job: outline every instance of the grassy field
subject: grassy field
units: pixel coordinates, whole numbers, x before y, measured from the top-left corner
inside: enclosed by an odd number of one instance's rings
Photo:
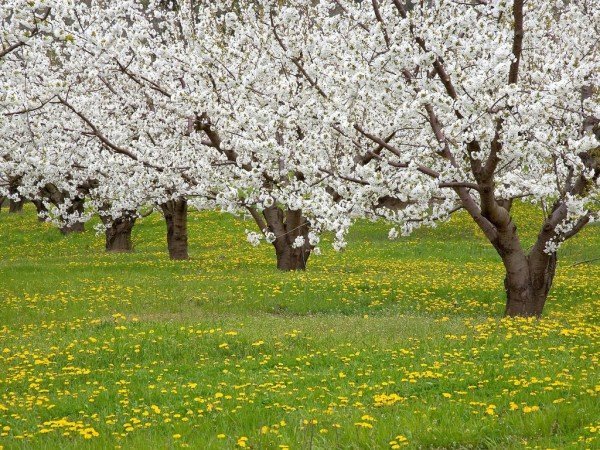
[[[63,237],[51,225],[37,223],[31,207],[22,217],[0,213],[0,449],[121,448],[125,449],[216,448],[332,449],[453,448],[600,448],[600,262],[572,265],[578,261],[600,257],[600,227],[591,227],[561,250],[558,276],[543,320],[503,320],[502,264],[466,218],[390,243],[385,224],[361,224],[352,230],[347,252],[338,254],[325,245],[323,255],[311,259],[307,273],[278,273],[274,268],[274,255],[270,246],[250,247],[242,231],[252,225],[218,213],[194,213],[190,219],[190,262],[170,262],[166,255],[163,223],[157,213],[139,222],[134,231],[135,253],[125,255],[103,254],[103,239],[91,230],[82,235]],[[521,233],[531,240],[541,213],[521,208],[519,222],[526,224]]]

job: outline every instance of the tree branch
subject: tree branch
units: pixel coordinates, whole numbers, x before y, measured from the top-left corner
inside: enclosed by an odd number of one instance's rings
[[[463,182],[443,182],[438,184],[438,187],[443,188],[460,188],[460,187],[477,190],[478,191],[481,189],[479,185],[475,183]]]
[[[306,71],[301,62],[300,58],[295,57],[291,57],[290,59],[306,79],[312,87],[316,89],[319,94],[323,97],[327,99],[328,97],[326,93],[322,90],[318,84]],[[270,16],[270,22],[273,30],[274,36],[276,40],[282,49],[287,53],[288,50],[283,41],[280,37],[277,32],[276,26],[273,19],[273,14],[271,11]]]
[[[260,230],[260,231],[264,233],[264,230],[268,228],[266,223],[263,218],[258,211],[255,206],[246,206],[246,208],[249,212],[255,221]]]
[[[357,131],[367,138],[378,144],[382,147],[388,150],[398,157],[402,157],[402,154],[400,150],[394,147],[387,142],[375,136],[368,133],[357,124],[355,124],[354,127]],[[439,178],[439,173],[427,167],[420,165],[416,165],[417,170],[422,173],[427,175],[433,178]],[[402,163],[396,163],[396,167],[408,168],[410,164]]]
[[[97,137],[103,145],[111,150],[115,153],[123,155],[147,167],[152,168],[160,172],[164,171],[164,168],[144,161],[140,161],[138,157],[129,150],[115,144],[106,137],[90,119],[71,105],[68,101],[59,96],[58,97],[59,102],[69,109],[81,119],[92,131],[93,135]]]
[[[390,46],[390,40],[389,36],[387,32],[386,26],[380,11],[379,6],[378,0],[372,0],[373,9],[377,20],[380,24],[385,42],[387,47],[389,48]]]
[[[36,36],[39,32],[38,22],[42,22],[46,20],[49,16],[52,9],[51,7],[48,7],[41,17],[37,17],[34,12],[34,28],[31,32],[30,38]],[[27,43],[23,41],[20,41],[11,45],[4,49],[0,50],[0,59],[19,48]]]
[[[524,30],[523,25],[524,20],[523,13],[524,0],[514,0],[513,4],[513,8],[514,30],[512,51],[514,58],[510,66],[508,84],[513,84],[517,83],[521,58],[523,47]]]

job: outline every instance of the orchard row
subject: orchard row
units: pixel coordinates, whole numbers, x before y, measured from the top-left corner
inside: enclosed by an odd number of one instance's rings
[[[216,209],[253,218],[257,229],[247,232],[250,243],[272,243],[280,270],[304,270],[311,253],[318,251],[321,232],[333,232],[335,249],[344,249],[346,232],[355,220],[384,218],[394,224],[389,237],[407,234],[419,226],[433,226],[461,209],[467,212],[500,255],[506,268],[507,315],[540,316],[552,285],[560,245],[598,217],[600,162],[600,52],[598,46],[600,8],[593,8],[594,1],[496,0],[422,2],[329,0],[142,1],[6,0],[0,12],[0,195],[8,197],[16,210],[21,201],[33,200],[44,220],[53,220],[65,233],[80,230],[89,218],[99,214],[105,229],[107,250],[128,251],[135,219],[155,209],[165,214],[169,252],[173,259],[187,259],[187,209]],[[538,238],[531,249],[524,246],[510,212],[514,201],[530,201],[545,211]]]

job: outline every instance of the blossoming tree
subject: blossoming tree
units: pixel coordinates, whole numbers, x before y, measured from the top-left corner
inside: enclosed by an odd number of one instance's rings
[[[296,66],[290,73],[287,61],[278,55],[286,49],[272,31],[273,17],[249,4],[238,13],[223,14],[222,6],[205,5],[200,15],[192,2],[182,2],[175,11],[167,11],[153,4],[147,9],[140,5],[110,11],[105,8],[93,15],[82,12],[80,16],[94,17],[93,24],[101,24],[69,35],[69,44],[60,48],[63,62],[58,83],[63,89],[50,104],[68,111],[84,128],[83,134],[93,138],[89,144],[137,162],[139,167],[153,170],[161,182],[150,184],[150,191],[166,190],[179,193],[171,210],[163,208],[166,218],[179,211],[179,204],[192,194],[195,204],[202,198],[210,200],[225,211],[252,215],[261,233],[249,233],[249,241],[257,244],[262,237],[274,245],[278,268],[285,270],[304,269],[309,256],[319,241],[318,232],[332,223],[322,217],[334,217],[332,197],[323,182],[324,176],[314,161],[321,157],[324,166],[327,153],[306,146],[315,141],[306,136],[317,131],[312,118],[305,119],[307,94]],[[83,67],[78,56],[83,50],[95,56],[94,62]],[[98,13],[111,16],[110,27],[96,20]],[[130,21],[136,26],[127,28],[122,24]],[[333,223],[344,221],[339,215]]]
[[[315,47],[307,58],[315,61],[307,72],[324,93],[323,110],[330,110],[324,117],[346,145],[332,150],[332,171],[350,187],[349,197],[369,215],[374,211],[400,224],[404,234],[421,225],[431,225],[462,209],[469,214],[498,253],[505,267],[506,315],[539,316],[543,309],[556,271],[558,246],[598,218],[600,164],[599,97],[600,67],[599,34],[600,9],[595,1],[494,0],[415,2],[409,9],[402,0],[360,2],[322,1],[311,12],[319,24]],[[528,249],[521,239],[510,208],[518,198],[540,205],[545,215],[533,246]],[[389,195],[406,202],[402,208],[371,208],[374,199]]]
[[[33,40],[38,40],[47,31],[50,13],[55,5],[50,1],[6,0],[0,10],[0,75],[18,79],[20,71],[15,68],[15,64],[22,65],[21,50]],[[21,212],[24,200],[19,193],[19,186],[21,178],[20,174],[9,170],[0,172],[0,207],[6,196],[10,199],[10,212]],[[5,136],[9,131],[3,128],[7,125],[3,112],[11,108],[14,100],[8,87],[0,77],[0,118],[0,135]],[[5,148],[0,160],[0,164],[14,167],[14,163]]]
[[[399,0],[289,0],[285,2],[238,0],[215,2],[178,1],[174,2],[77,3],[77,20],[63,21],[57,36],[63,43],[40,69],[52,72],[54,77],[25,77],[41,87],[25,109],[51,111],[40,127],[61,117],[60,133],[87,150],[78,156],[84,160],[91,154],[105,155],[80,165],[99,171],[108,160],[119,185],[113,192],[113,205],[128,197],[119,191],[124,174],[139,189],[145,185],[159,203],[184,202],[190,197],[206,198],[225,211],[251,214],[261,232],[248,234],[254,244],[263,238],[274,244],[279,269],[303,269],[323,229],[335,230],[339,248],[353,218],[382,216],[400,225],[402,233],[443,220],[461,209],[469,214],[504,261],[508,315],[541,315],[555,274],[559,246],[597,218],[600,170],[598,89],[600,62],[597,37],[600,14],[595,1],[489,0],[406,2]],[[530,249],[523,245],[510,209],[517,199],[538,204],[546,214],[536,241]],[[67,129],[64,118],[70,118],[79,128]],[[164,216],[187,209],[173,206]]]
[[[204,7],[200,14],[193,14],[194,8],[182,9],[180,15],[190,16],[188,37],[182,42],[181,53],[186,55],[180,70],[185,76],[186,95],[196,107],[193,119],[193,130],[202,136],[206,154],[213,154],[231,164],[215,175],[227,189],[217,194],[216,201],[225,210],[238,213],[249,213],[258,226],[260,233],[249,232],[249,241],[256,244],[263,238],[274,246],[278,268],[282,270],[304,270],[311,254],[319,242],[319,232],[328,229],[341,229],[350,223],[340,212],[343,208],[331,194],[328,176],[318,169],[327,163],[328,154],[323,144],[322,125],[316,126],[312,96],[315,87],[307,82],[302,74],[303,66],[292,63],[285,55],[290,52],[277,30],[279,23],[292,18],[297,25],[296,32],[305,35],[312,33],[306,15],[292,15],[297,10],[265,2],[251,2],[235,1]],[[316,135],[321,136],[320,146],[314,146]]]

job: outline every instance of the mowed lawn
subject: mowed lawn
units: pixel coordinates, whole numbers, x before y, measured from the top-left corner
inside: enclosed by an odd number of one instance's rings
[[[347,252],[337,254],[325,243],[322,255],[311,257],[307,273],[279,273],[274,267],[274,254],[271,246],[250,247],[243,230],[254,225],[220,213],[193,213],[190,218],[190,262],[169,262],[166,251],[164,226],[158,213],[140,221],[134,230],[135,253],[123,255],[104,254],[102,235],[96,235],[91,224],[83,235],[64,237],[52,226],[38,223],[30,206],[22,216],[0,214],[0,449],[120,448],[125,449],[218,448],[363,449],[416,448],[600,448],[600,261],[574,265],[600,256],[600,227],[592,226],[561,249],[557,279],[543,320],[504,320],[503,270],[499,259],[466,217],[460,216],[432,230],[421,230],[411,237],[389,242],[387,224],[361,223],[351,231]],[[516,211],[524,236],[531,240],[540,221],[539,211],[521,206]]]

